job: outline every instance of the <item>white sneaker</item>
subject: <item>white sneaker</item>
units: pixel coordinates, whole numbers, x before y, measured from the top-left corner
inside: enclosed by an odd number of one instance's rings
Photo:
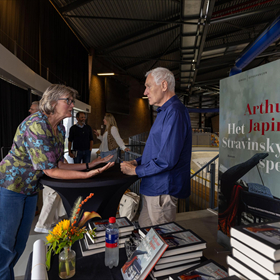
[[[49,233],[49,230],[45,228],[41,228],[35,227],[34,230],[35,232],[40,233]]]

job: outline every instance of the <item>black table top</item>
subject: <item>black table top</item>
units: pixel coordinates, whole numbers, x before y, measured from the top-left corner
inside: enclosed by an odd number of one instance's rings
[[[106,186],[120,185],[125,184],[131,181],[131,184],[137,180],[137,175],[130,176],[126,175],[121,172],[119,163],[115,163],[115,165],[102,173],[96,176],[87,179],[65,180],[52,178],[45,175],[40,179],[40,183],[46,185],[50,187],[63,188],[76,188],[82,185],[83,188],[101,187]],[[106,164],[100,164],[94,168],[97,168],[105,165]]]
[[[78,247],[78,241],[73,246],[76,253],[76,274],[70,279],[77,280],[123,280],[121,272],[121,268],[127,260],[127,258],[124,247],[119,250],[119,265],[110,269],[104,265],[104,261],[105,257],[105,253],[100,253],[85,257],[82,257],[80,251]],[[48,278],[51,280],[60,280],[58,273],[58,255],[52,256],[51,268],[48,272]],[[32,259],[32,254],[31,252],[28,262],[24,279],[27,280],[31,279]],[[145,279],[150,280],[152,279],[149,276]]]

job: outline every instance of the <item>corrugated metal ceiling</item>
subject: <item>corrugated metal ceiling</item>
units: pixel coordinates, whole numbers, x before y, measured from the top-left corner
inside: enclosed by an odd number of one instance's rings
[[[93,49],[96,56],[106,60],[117,66],[120,72],[128,74],[142,81],[145,72],[157,66],[167,67],[174,72],[176,79],[176,92],[180,95],[184,95],[186,103],[194,95],[212,97],[218,105],[219,93],[219,80],[228,76],[229,70],[246,47],[253,42],[270,22],[277,17],[280,11],[280,0],[151,0],[50,0],[67,22],[88,50]],[[279,42],[277,41],[265,51],[265,57],[256,58],[251,64],[254,67],[272,60],[278,59]],[[250,69],[250,65],[246,67]]]

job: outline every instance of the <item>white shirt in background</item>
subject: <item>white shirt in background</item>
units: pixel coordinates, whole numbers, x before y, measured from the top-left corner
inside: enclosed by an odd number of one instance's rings
[[[111,129],[111,133],[114,138],[116,141],[119,147],[124,151],[126,148],[123,141],[120,136],[118,130],[115,126],[112,126]],[[99,148],[99,149],[101,152],[105,152],[109,151],[108,146],[108,142],[107,138],[108,136],[108,132],[106,131],[103,135],[103,136],[100,135],[97,137],[100,141],[101,139],[101,144]]]

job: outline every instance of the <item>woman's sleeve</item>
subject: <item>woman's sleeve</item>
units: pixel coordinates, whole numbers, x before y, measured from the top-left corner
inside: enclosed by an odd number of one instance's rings
[[[112,126],[111,131],[112,136],[113,136],[117,143],[119,147],[123,150],[127,149],[126,148],[126,146],[125,146],[123,141],[120,136],[118,130],[115,126]]]
[[[28,154],[29,154],[32,165],[35,170],[40,170],[51,169],[57,167],[57,162],[58,160],[57,155],[59,152],[59,146],[54,137],[52,133],[44,123],[38,122],[32,122],[31,124],[27,124],[25,128],[23,135],[24,145]]]

